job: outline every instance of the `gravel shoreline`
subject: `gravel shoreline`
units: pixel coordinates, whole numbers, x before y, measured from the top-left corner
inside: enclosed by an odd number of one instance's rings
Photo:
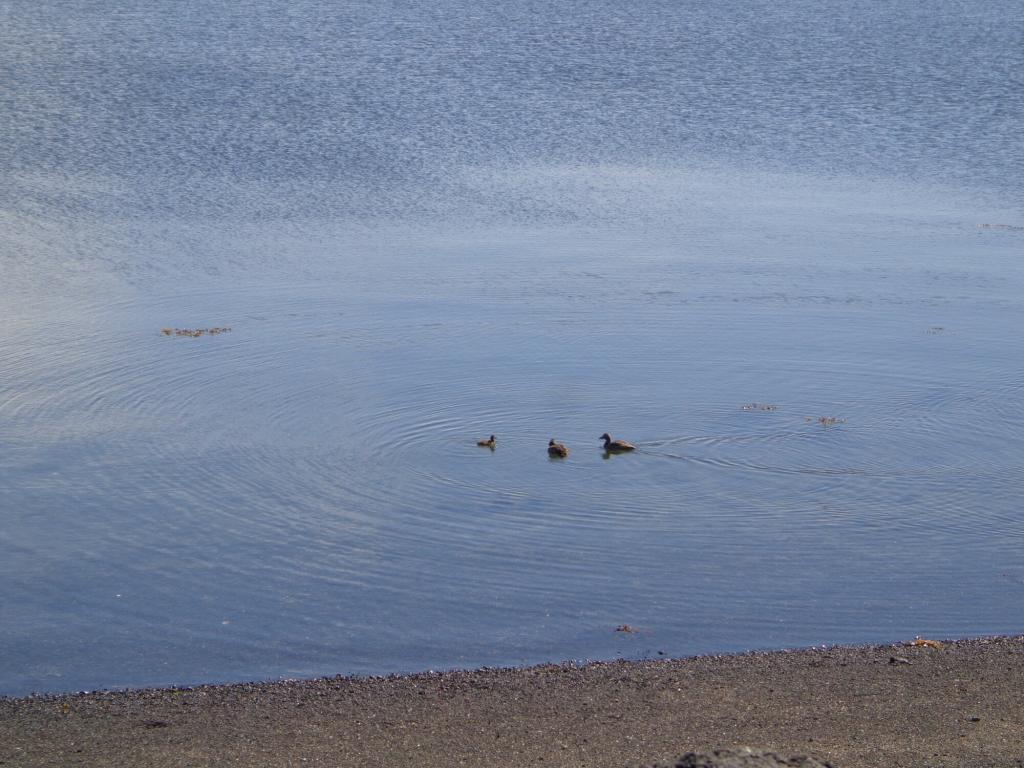
[[[825,648],[672,659],[461,671],[378,678],[332,678],[311,680],[0,699],[0,766],[422,766],[635,766],[670,762],[683,752],[746,745],[791,755],[806,754],[840,767],[1024,768],[1024,637],[1000,637],[944,642],[941,648],[909,645]]]

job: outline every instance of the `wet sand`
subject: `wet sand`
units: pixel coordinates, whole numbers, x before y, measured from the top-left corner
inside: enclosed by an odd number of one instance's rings
[[[666,660],[437,673],[387,678],[345,678],[54,696],[0,700],[0,766],[616,766],[634,766],[666,761],[686,751],[745,745],[818,757],[842,768],[890,766],[1024,766],[1024,636],[959,641],[936,648],[910,646],[840,647]]]

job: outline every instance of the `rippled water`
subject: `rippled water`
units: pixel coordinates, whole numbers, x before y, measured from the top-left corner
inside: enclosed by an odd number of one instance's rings
[[[1024,22],[1015,3],[780,3],[649,3],[630,10],[604,2],[331,6],[251,1],[226,8],[148,3],[1,4],[0,162],[0,694],[703,652],[1022,631],[1024,445],[1024,217],[1023,212]],[[638,444],[636,454],[605,456],[597,436],[606,431]],[[161,334],[161,328],[231,327],[230,332],[193,338]],[[570,445],[568,460],[549,460],[544,447],[552,436]],[[494,432],[495,451],[474,444]]]

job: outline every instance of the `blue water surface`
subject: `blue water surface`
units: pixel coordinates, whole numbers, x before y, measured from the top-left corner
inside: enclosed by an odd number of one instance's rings
[[[0,587],[0,694],[667,655],[1020,632],[1024,623],[1024,144],[1024,19],[1018,3],[765,1],[513,2],[59,2],[0,3]],[[605,456],[598,438],[604,431],[638,444],[635,454]],[[551,437],[571,447],[566,461],[546,456]],[[214,327],[231,330],[192,338],[173,331]],[[494,452],[475,444],[494,432]]]

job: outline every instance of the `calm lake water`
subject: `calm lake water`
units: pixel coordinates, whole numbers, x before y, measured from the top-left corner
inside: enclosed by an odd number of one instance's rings
[[[658,2],[277,3],[82,2],[0,3],[0,672],[0,694],[634,657],[1020,632],[1024,626],[1024,18],[1014,2]],[[638,444],[636,454],[604,456],[597,437],[605,431]],[[232,329],[196,338],[161,334],[163,327]],[[552,436],[570,445],[568,460],[549,460],[544,447]],[[474,443],[496,433],[494,452]]]

